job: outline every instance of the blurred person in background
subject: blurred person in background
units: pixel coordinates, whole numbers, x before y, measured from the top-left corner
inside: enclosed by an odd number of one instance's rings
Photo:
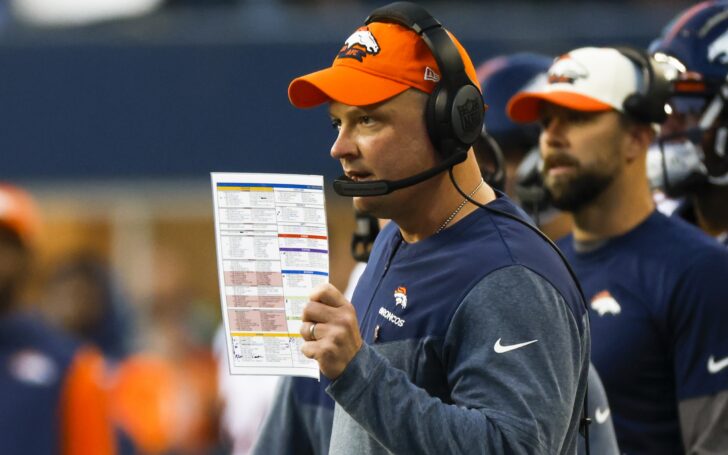
[[[553,60],[550,56],[525,52],[509,55],[497,56],[482,62],[477,69],[477,75],[484,89],[484,101],[489,107],[486,113],[486,124],[488,132],[502,149],[506,165],[505,191],[531,216],[541,230],[553,240],[560,239],[571,230],[571,218],[569,214],[555,209],[550,203],[540,175],[541,160],[538,147],[539,127],[534,124],[518,124],[509,119],[506,112],[506,106],[509,99],[518,92],[540,83],[545,83],[546,73]]]
[[[51,271],[44,288],[44,295],[38,308],[48,322],[76,338],[98,349],[104,357],[107,380],[106,385],[111,388],[109,400],[112,420],[117,434],[120,454],[131,454],[145,446],[119,414],[117,401],[118,395],[113,390],[119,369],[130,352],[130,345],[133,338],[131,331],[131,308],[114,282],[111,271],[104,259],[92,252],[80,252],[66,255]],[[147,401],[146,406],[153,406],[152,402]]]
[[[209,454],[219,449],[220,443],[216,364],[211,347],[212,332],[215,326],[213,306],[198,298],[199,293],[191,284],[191,265],[179,248],[169,241],[158,242],[153,256],[154,274],[153,287],[140,306],[137,351],[119,364],[112,379],[112,394],[116,417],[131,435],[141,453],[154,454],[195,455]]]
[[[592,334],[592,361],[604,382],[621,451],[629,453],[728,453],[728,439],[724,427],[697,425],[691,403],[700,400],[701,412],[718,422],[728,421],[725,393],[728,388],[728,371],[715,361],[728,357],[728,286],[724,280],[728,264],[728,252],[694,227],[656,211],[647,179],[646,153],[655,136],[654,124],[664,122],[671,87],[661,66],[644,52],[630,49],[584,47],[560,56],[548,71],[548,83],[533,91],[519,92],[508,104],[509,117],[519,122],[541,121],[540,149],[544,160],[544,180],[555,206],[574,213],[573,233],[558,242],[579,278],[589,305]]]
[[[0,184],[0,447],[3,453],[28,455],[67,454],[114,454],[116,449],[109,413],[107,394],[103,387],[104,373],[103,358],[94,348],[80,343],[44,324],[40,315],[31,311],[22,299],[22,290],[32,267],[33,251],[39,226],[37,209],[29,194],[20,188],[6,184]]]
[[[160,357],[142,352],[132,352],[133,331],[130,306],[113,279],[113,274],[106,260],[93,252],[79,252],[67,255],[52,269],[45,286],[45,296],[40,309],[49,322],[77,338],[97,348],[104,355],[111,416],[116,430],[121,454],[134,454],[138,453],[155,454],[167,453],[173,446],[172,440],[176,386],[174,366]]]
[[[94,346],[105,355],[110,411],[119,436],[121,453],[168,454],[208,454],[216,447],[216,416],[214,396],[214,371],[209,350],[202,348],[203,338],[185,337],[183,333],[193,333],[186,324],[192,314],[190,292],[183,284],[185,280],[181,258],[165,251],[159,263],[160,279],[144,333],[146,341],[134,335],[140,331],[132,325],[131,308],[115,281],[108,262],[97,254],[86,252],[69,254],[52,270],[46,284],[43,313],[53,323],[84,342]],[[183,302],[177,312],[167,310],[171,302]]]
[[[477,72],[484,94],[484,99],[488,107],[485,120],[487,129],[500,146],[507,164],[506,188],[515,193],[515,199],[522,208],[533,217],[538,227],[554,240],[566,235],[571,227],[570,215],[552,207],[540,173],[542,162],[540,157],[538,125],[514,123],[507,115],[507,102],[519,91],[527,91],[546,83],[547,71],[554,59],[544,55],[529,53],[498,56],[487,60],[479,65]],[[590,365],[588,383],[588,409],[592,423],[589,428],[589,438],[590,454],[619,454],[618,448],[606,393],[600,378],[594,366]],[[579,453],[585,453],[586,449],[580,439]]]
[[[169,242],[158,243],[154,258],[155,279],[141,318],[142,350],[125,363],[126,370],[120,386],[128,400],[125,414],[140,434],[146,434],[159,450],[176,454],[207,454],[219,447],[219,403],[217,393],[217,367],[211,346],[216,321],[213,305],[197,298],[199,294],[191,285],[191,266],[179,249]],[[148,428],[141,419],[136,419],[135,409],[144,409],[144,396],[159,397],[157,413],[152,415],[160,433],[146,433]]]
[[[289,379],[276,376],[234,375],[230,371],[225,330],[223,324],[217,330],[213,343],[213,349],[217,366],[217,386],[222,408],[220,416],[221,444],[233,455],[244,455],[248,454],[261,432],[262,425],[276,394],[279,381]],[[297,453],[307,453],[302,443],[298,442],[293,446],[298,448]],[[294,378],[298,379],[306,379],[318,384],[318,381],[307,378]],[[295,428],[303,428],[299,425]]]
[[[45,286],[45,297],[41,305],[41,309],[51,322],[79,338],[96,346],[108,361],[115,362],[124,358],[130,353],[133,340],[131,306],[125,298],[116,283],[106,260],[91,252],[78,252],[66,256],[52,270]]]
[[[674,198],[684,198],[672,214],[695,225],[728,247],[728,12],[728,1],[712,1],[700,3],[679,14],[664,30],[661,36],[650,47],[650,51],[664,63],[675,67],[674,95],[670,101],[672,112],[662,129],[655,147],[651,150],[649,172],[652,185]]]

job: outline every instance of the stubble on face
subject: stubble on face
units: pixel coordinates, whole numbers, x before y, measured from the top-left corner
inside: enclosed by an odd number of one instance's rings
[[[614,178],[613,172],[603,167],[582,166],[578,161],[573,165],[574,170],[570,175],[549,175],[549,165],[544,163],[544,181],[553,205],[560,210],[571,212],[576,212],[591,202],[598,196],[610,185]],[[566,155],[560,158],[571,158]]]
[[[618,147],[618,132],[609,129],[618,126],[618,118],[606,118],[605,113],[587,114],[579,114],[578,118],[572,122],[569,114],[564,114],[565,109],[551,108],[549,115],[563,115],[567,124],[563,138],[551,144],[542,132],[541,145],[544,161],[542,173],[545,186],[551,198],[552,204],[558,209],[570,212],[577,212],[592,202],[610,186],[620,170],[620,163]],[[615,126],[610,126],[610,121]]]

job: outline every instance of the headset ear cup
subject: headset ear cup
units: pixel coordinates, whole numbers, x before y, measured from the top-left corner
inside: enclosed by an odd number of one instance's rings
[[[638,120],[650,123],[662,123],[668,118],[664,108],[671,94],[671,87],[662,69],[652,57],[644,51],[636,48],[623,46],[614,48],[630,60],[642,71],[642,90],[627,97],[623,103],[624,111]]]
[[[452,99],[445,86],[437,86],[429,97],[426,110],[426,119],[429,136],[436,149],[440,152],[442,158],[447,158],[454,154],[458,149],[469,148],[479,137],[482,129],[484,116],[484,106],[480,92],[475,86],[467,85],[460,88]]]
[[[645,111],[645,99],[643,95],[639,94],[631,94],[624,100],[623,105],[625,112],[638,119],[644,119],[650,115]]]
[[[450,130],[453,137],[462,145],[468,147],[472,145],[477,140],[481,133],[483,126],[485,108],[480,91],[474,85],[465,85],[459,89],[453,98],[452,106],[450,112]]]

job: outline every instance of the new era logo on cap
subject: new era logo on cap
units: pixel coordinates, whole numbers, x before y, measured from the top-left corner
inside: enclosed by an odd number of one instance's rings
[[[440,78],[438,74],[433,70],[429,67],[426,67],[425,70],[424,76],[424,80],[432,81],[435,82],[439,82]]]

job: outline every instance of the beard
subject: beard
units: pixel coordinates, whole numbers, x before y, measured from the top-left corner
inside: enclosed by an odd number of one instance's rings
[[[614,173],[604,168],[582,168],[581,164],[573,158],[561,156],[550,160],[545,160],[543,174],[544,184],[549,195],[553,206],[563,211],[572,212],[578,211],[594,200],[598,196],[610,185],[614,177]],[[563,175],[549,176],[548,169],[561,165],[574,166],[574,173]]]

